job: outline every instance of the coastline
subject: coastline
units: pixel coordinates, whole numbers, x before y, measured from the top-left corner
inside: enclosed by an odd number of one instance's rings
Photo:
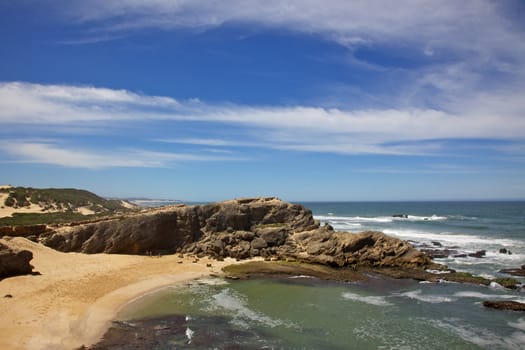
[[[221,262],[205,258],[196,261],[188,256],[181,258],[177,255],[157,257],[108,254],[63,253],[21,238],[15,238],[8,241],[1,241],[12,247],[33,251],[32,264],[41,275],[11,277],[0,281],[0,309],[2,313],[0,320],[0,348],[11,349],[73,349],[97,343],[122,308],[127,304],[146,294],[156,291],[164,287],[194,279],[220,273],[223,267],[234,263],[235,259],[227,259]],[[3,297],[9,294],[13,297]]]

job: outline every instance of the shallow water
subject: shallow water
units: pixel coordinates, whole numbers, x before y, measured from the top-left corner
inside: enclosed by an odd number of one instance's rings
[[[170,316],[185,320],[181,326],[186,328],[186,332],[175,335],[171,342],[179,348],[195,349],[202,348],[232,348],[232,334],[237,334],[233,344],[243,348],[266,349],[466,349],[522,349],[525,344],[525,318],[523,314],[485,309],[481,304],[484,299],[518,300],[524,298],[521,293],[453,283],[428,284],[411,281],[400,281],[378,278],[369,283],[359,284],[328,283],[306,278],[289,278],[240,281],[225,281],[220,279],[195,281],[184,286],[169,288],[141,299],[124,310],[118,318],[130,322],[134,320]]]

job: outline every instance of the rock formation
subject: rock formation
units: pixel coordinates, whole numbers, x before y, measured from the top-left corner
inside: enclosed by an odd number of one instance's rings
[[[300,205],[287,203],[275,198],[259,198],[255,199],[241,199],[206,205],[196,206],[181,205],[148,211],[114,219],[68,227],[60,227],[40,237],[42,243],[58,250],[88,253],[152,254],[166,254],[178,252],[189,253],[201,256],[208,255],[218,259],[229,257],[240,259],[258,256],[269,258],[290,259],[335,266],[408,267],[426,267],[432,264],[431,259],[406,242],[377,232],[365,232],[358,234],[336,232],[328,225],[322,226],[314,220],[311,211]]]
[[[12,249],[0,242],[0,280],[4,278],[14,276],[28,274],[32,273],[33,266],[29,263],[33,256],[32,252],[25,250],[16,250]]]

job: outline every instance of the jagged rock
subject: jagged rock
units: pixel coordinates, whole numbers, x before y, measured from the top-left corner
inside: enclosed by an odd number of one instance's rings
[[[0,242],[0,280],[7,277],[15,276],[20,275],[31,274],[33,267],[30,263],[33,257],[32,251],[24,250],[18,250],[12,249],[5,245]]]
[[[523,311],[525,311],[525,303],[522,303],[514,301],[484,301],[482,305],[488,308],[492,308],[502,310]]]

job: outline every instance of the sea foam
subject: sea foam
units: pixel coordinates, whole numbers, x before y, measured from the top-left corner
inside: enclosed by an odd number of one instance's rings
[[[227,288],[212,296],[210,308],[212,309],[223,309],[233,314],[235,323],[239,325],[247,325],[245,321],[249,321],[263,324],[269,327],[276,327],[280,326],[291,327],[293,326],[281,320],[275,319],[249,308],[244,298],[228,288]]]
[[[346,292],[342,294],[342,297],[349,300],[361,302],[372,305],[381,306],[388,306],[393,305],[393,304],[387,301],[384,296],[363,296],[358,294],[347,292]]]
[[[422,290],[415,290],[411,291],[402,293],[397,293],[391,294],[394,296],[403,297],[420,301],[434,304],[439,303],[452,302],[458,300],[450,296],[435,295],[429,294],[422,294]]]

